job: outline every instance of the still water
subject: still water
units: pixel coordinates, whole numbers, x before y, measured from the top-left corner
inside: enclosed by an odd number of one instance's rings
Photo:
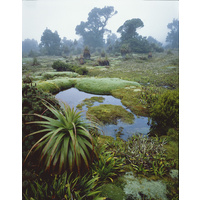
[[[124,106],[121,102],[121,100],[114,97],[110,95],[97,95],[84,92],[80,91],[76,88],[72,88],[67,90],[59,92],[55,97],[60,103],[62,107],[62,102],[66,103],[67,104],[71,107],[77,108],[76,107],[77,105],[81,103],[84,99],[94,97],[103,97],[104,99],[103,103],[95,102],[93,106],[97,106],[101,104],[106,104],[119,105],[126,109],[127,111],[132,112]],[[110,136],[116,138],[116,133],[119,131],[123,133],[120,137],[125,140],[127,140],[132,134],[137,133],[147,134],[148,133],[150,128],[148,124],[148,117],[142,117],[136,116],[133,112],[135,119],[133,124],[129,124],[125,123],[120,120],[118,120],[117,125],[113,124],[103,125],[102,129],[105,135]],[[83,105],[82,111],[83,109],[83,113],[86,113],[88,107],[84,106]]]

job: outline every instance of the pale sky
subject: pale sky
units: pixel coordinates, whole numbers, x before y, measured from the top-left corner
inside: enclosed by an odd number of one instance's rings
[[[179,17],[179,2],[174,0],[169,1],[131,0],[63,0],[22,0],[22,40],[27,38],[32,39],[36,39],[39,43],[42,34],[47,27],[54,32],[56,30],[61,38],[65,37],[68,39],[78,39],[79,37],[75,32],[76,26],[80,24],[81,21],[87,21],[88,14],[94,7],[101,8],[105,6],[113,6],[118,13],[109,19],[107,26],[108,29],[112,30],[113,33],[116,33],[117,29],[127,20],[134,18],[139,18],[144,22],[144,27],[137,32],[144,36],[151,36],[155,38],[161,42],[165,42],[166,37],[169,30],[167,28],[167,24],[172,22],[173,18],[178,19]]]

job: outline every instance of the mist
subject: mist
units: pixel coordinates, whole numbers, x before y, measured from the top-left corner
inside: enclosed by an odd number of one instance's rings
[[[117,29],[127,20],[134,18],[139,18],[144,22],[144,27],[137,31],[143,36],[152,36],[161,43],[165,43],[166,37],[169,30],[167,28],[168,23],[172,22],[173,19],[179,19],[179,9],[178,11],[179,2],[175,1],[151,1],[129,0],[121,1],[111,0],[107,1],[89,0],[84,1],[78,0],[72,0],[74,1],[66,0],[40,0],[30,1],[24,0],[22,3],[22,40],[29,38],[34,39],[40,42],[41,36],[43,32],[46,28],[50,29],[53,31],[57,31],[60,37],[74,40],[80,38],[80,36],[76,35],[75,29],[77,25],[79,25],[81,21],[87,21],[88,14],[94,7],[101,8],[108,6],[113,6],[118,13],[116,15],[109,19],[106,28],[110,30],[114,33],[119,37],[121,36],[117,33]]]

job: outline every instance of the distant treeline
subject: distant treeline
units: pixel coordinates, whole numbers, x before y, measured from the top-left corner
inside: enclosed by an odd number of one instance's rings
[[[103,50],[109,53],[120,53],[124,55],[128,53],[146,53],[155,51],[160,52],[164,51],[163,45],[154,38],[150,36],[148,37],[144,37],[138,34],[137,30],[145,26],[140,18],[134,18],[126,21],[118,28],[117,32],[121,34],[120,38],[115,34],[106,28],[107,23],[110,18],[117,13],[112,6],[101,8],[93,8],[88,15],[87,21],[85,22],[82,21],[75,29],[77,35],[81,36],[79,40],[69,40],[65,37],[61,39],[57,31],[53,32],[50,29],[46,28],[43,33],[39,45],[36,40],[32,39],[25,39],[22,43],[22,55],[27,56],[34,57],[40,55],[60,55],[64,56],[73,55],[79,55],[82,51],[85,46],[89,48],[92,53],[96,52],[100,53]],[[166,40],[169,48],[179,48],[179,21],[175,18],[172,23],[169,23],[167,27],[171,30],[169,31]]]

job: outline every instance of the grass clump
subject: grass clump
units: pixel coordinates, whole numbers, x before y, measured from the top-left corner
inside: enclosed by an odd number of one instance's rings
[[[118,78],[93,78],[94,77],[90,78],[78,79],[77,80],[76,88],[82,91],[89,92],[87,93],[100,94],[111,94],[111,91],[115,89],[122,88],[133,85],[134,86],[141,86],[137,82],[129,81],[122,80]]]
[[[92,107],[88,109],[87,113],[94,116],[99,120],[105,124],[117,124],[117,120],[119,119],[126,123],[128,123],[132,124],[134,119],[134,115],[125,110],[122,106],[107,104],[103,104],[101,105]]]

